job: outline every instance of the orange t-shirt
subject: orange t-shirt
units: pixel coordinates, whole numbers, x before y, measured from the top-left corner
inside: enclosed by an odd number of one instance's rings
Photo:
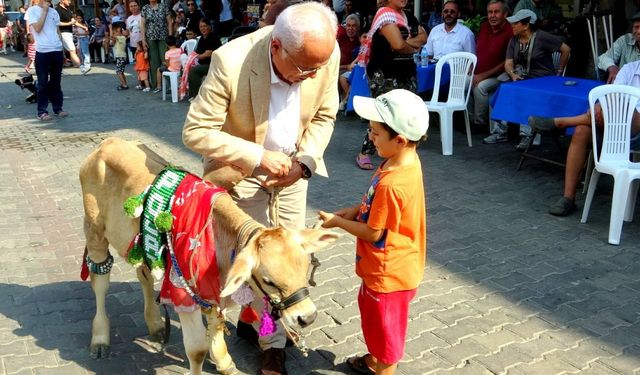
[[[145,71],[149,69],[149,63],[147,59],[145,59],[144,55],[144,51],[137,51],[135,55],[135,70],[138,71]]]
[[[357,238],[356,247],[356,272],[363,280],[367,287],[377,292],[386,293],[415,289],[422,279],[426,260],[426,219],[425,198],[420,160],[416,159],[415,164],[390,170],[382,170],[382,165],[372,177],[370,187],[363,197],[359,212],[356,219],[367,224],[371,228],[384,230],[382,238],[374,243]]]
[[[168,61],[168,70],[172,72],[179,72],[181,69],[181,63],[180,56],[182,52],[180,48],[173,48],[168,50],[167,50],[165,54],[165,61]]]

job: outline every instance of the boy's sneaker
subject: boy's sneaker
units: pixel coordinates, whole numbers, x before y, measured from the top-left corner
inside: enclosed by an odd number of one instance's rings
[[[508,137],[506,133],[494,133],[484,138],[483,141],[484,144],[493,144],[506,142],[508,141]]]
[[[85,75],[92,69],[89,67],[85,68],[80,68],[81,73],[84,75]]]
[[[149,87],[145,87],[147,88],[142,89],[142,92],[150,92],[151,91]]]
[[[2,54],[7,55],[7,53],[6,48],[2,48],[0,51],[0,53],[4,53]]]
[[[140,85],[137,85],[134,87],[138,90],[142,90],[144,88]]]
[[[153,93],[158,93],[162,91],[162,90],[161,88],[157,88],[153,90]]]

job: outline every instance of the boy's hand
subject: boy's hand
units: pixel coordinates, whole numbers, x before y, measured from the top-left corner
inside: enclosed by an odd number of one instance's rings
[[[359,210],[359,206],[352,206],[354,207],[349,207],[343,208],[335,212],[334,214],[347,220],[351,220],[351,221],[355,220]]]
[[[332,213],[328,213],[321,210],[318,213],[319,219],[323,222],[321,226],[324,228],[328,229],[336,227],[337,221],[337,215]]]

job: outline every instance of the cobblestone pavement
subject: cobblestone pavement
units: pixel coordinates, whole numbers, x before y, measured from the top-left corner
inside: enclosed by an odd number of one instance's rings
[[[418,294],[412,304],[405,357],[399,367],[398,374],[640,374],[640,233],[638,223],[625,223],[620,247],[606,244],[612,180],[602,181],[588,225],[579,223],[579,214],[564,218],[551,217],[545,211],[561,192],[562,170],[530,160],[521,171],[516,171],[518,157],[513,144],[482,145],[480,135],[474,135],[474,147],[467,148],[462,133],[455,133],[454,156],[442,157],[437,129],[432,129],[430,141],[420,147],[428,200],[428,266]],[[188,372],[177,317],[172,314],[173,336],[164,348],[146,339],[140,291],[131,268],[119,259],[111,273],[112,281],[107,301],[112,328],[112,357],[101,360],[89,360],[88,346],[94,305],[90,285],[78,278],[83,244],[81,196],[77,175],[80,161],[107,136],[143,141],[169,160],[199,172],[199,159],[182,145],[180,134],[188,103],[161,102],[160,96],[133,91],[117,92],[113,65],[96,66],[87,77],[67,68],[63,80],[66,110],[73,115],[44,124],[35,120],[35,105],[24,103],[25,93],[12,83],[22,69],[22,60],[17,53],[0,60],[0,121],[0,365],[0,374],[180,374]],[[355,297],[359,282],[353,271],[354,239],[345,234],[333,247],[319,254],[322,264],[311,292],[320,312],[317,320],[307,332],[307,342],[313,351],[304,359],[296,348],[287,349],[289,374],[331,374],[350,373],[344,363],[345,357],[365,352]],[[370,173],[357,169],[354,162],[366,124],[353,117],[340,117],[326,155],[331,179],[314,178],[310,188],[308,214],[310,224],[319,208],[331,210],[358,201],[367,184]],[[226,340],[242,374],[255,374],[259,351],[233,335]],[[216,373],[214,365],[205,363],[205,372]]]

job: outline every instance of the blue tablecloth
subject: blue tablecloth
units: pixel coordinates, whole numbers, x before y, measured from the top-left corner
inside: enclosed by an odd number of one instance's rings
[[[371,95],[366,74],[366,68],[357,65],[355,65],[349,78],[351,85],[349,96],[346,107],[346,111],[353,111],[353,96],[363,96],[370,97]],[[416,69],[417,85],[417,92],[420,93],[433,89],[435,78],[435,72],[436,64],[431,64],[425,67],[418,66]],[[445,64],[442,69],[441,86],[449,83],[450,75],[449,65]]]
[[[492,119],[505,121],[520,124],[528,124],[528,116],[556,117],[575,116],[588,111],[588,95],[591,89],[604,83],[592,80],[567,77],[548,76],[548,77],[535,78],[514,82],[509,82],[501,84],[492,99]],[[564,85],[568,80],[577,83],[572,86]]]
[[[436,64],[429,64],[427,67],[417,66],[416,70],[417,72],[417,92],[420,93],[433,89],[435,82],[435,76]],[[442,69],[440,87],[449,83],[450,75],[450,69],[448,64],[445,64]]]

